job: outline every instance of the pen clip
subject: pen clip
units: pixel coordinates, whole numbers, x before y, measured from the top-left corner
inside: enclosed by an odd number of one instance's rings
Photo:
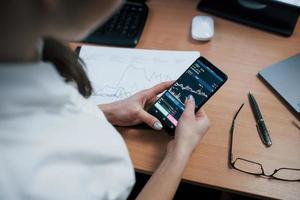
[[[259,127],[257,123],[256,126],[258,132],[258,136],[259,135],[261,139],[265,146],[266,145],[268,147],[266,139],[264,137],[262,132],[261,132]]]

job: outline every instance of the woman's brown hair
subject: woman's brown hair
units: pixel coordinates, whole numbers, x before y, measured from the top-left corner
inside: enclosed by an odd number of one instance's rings
[[[86,98],[90,96],[92,92],[92,87],[90,82],[84,70],[84,64],[77,54],[68,47],[61,42],[57,40],[50,38],[46,38],[44,41],[43,56],[43,60],[53,63],[61,76],[64,77],[66,82],[75,82],[77,86],[79,93]]]

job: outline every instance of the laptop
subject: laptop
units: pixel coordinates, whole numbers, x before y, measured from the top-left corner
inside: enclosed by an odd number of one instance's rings
[[[259,78],[260,77],[278,93],[291,107],[297,114],[299,117],[300,113],[300,53],[278,63],[272,65],[264,69],[258,73]]]

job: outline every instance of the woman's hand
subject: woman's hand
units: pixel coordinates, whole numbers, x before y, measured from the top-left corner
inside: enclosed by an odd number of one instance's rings
[[[205,110],[200,109],[199,111],[195,113],[195,103],[194,98],[190,95],[187,99],[185,103],[185,109],[180,119],[176,128],[174,141],[173,139],[168,146],[168,151],[175,151],[178,153],[182,153],[187,156],[191,154],[207,131],[209,127],[210,123],[208,118],[204,111]]]
[[[186,166],[189,160],[191,154],[201,139],[208,129],[209,125],[209,121],[206,115],[203,110],[198,111],[195,115],[195,104],[194,100],[191,96],[185,103],[185,110],[179,120],[175,133],[175,138],[169,143],[168,147],[168,151],[164,158],[159,166],[153,174],[136,199],[148,200],[155,199],[155,200],[166,199],[173,199],[174,195],[181,180]]]
[[[155,117],[151,115],[146,111],[145,111],[149,106],[155,102],[157,95],[161,93],[165,90],[169,88],[174,81],[169,81],[158,84],[153,87],[149,89],[143,90],[126,99],[111,103],[107,104],[103,104],[98,106],[104,113],[109,122],[114,125],[123,126],[130,126],[142,123],[143,122],[147,124],[154,129],[161,130],[163,126],[159,120]]]

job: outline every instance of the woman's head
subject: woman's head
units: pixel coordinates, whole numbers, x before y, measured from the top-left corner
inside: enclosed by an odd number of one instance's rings
[[[4,28],[7,34],[17,31],[17,32],[28,35],[32,35],[32,37],[50,37],[62,40],[78,40],[85,36],[94,28],[103,22],[115,9],[119,7],[121,0],[27,0],[25,1],[13,0],[3,1],[0,7],[0,18],[2,29]]]

